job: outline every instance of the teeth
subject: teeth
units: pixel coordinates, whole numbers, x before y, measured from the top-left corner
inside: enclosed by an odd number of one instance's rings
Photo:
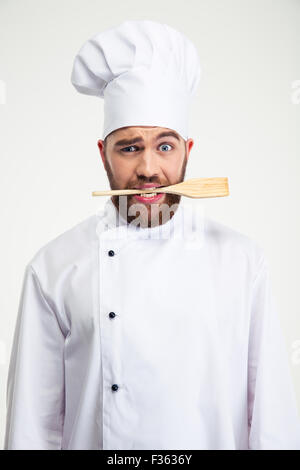
[[[156,193],[143,193],[145,194],[140,194],[141,197],[146,197],[150,198],[155,196],[158,194]]]

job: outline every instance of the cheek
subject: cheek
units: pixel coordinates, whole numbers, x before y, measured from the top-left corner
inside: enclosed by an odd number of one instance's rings
[[[183,164],[184,159],[183,161],[182,155],[177,157],[171,159],[173,160],[166,161],[161,165],[161,169],[164,174],[168,179],[170,181],[176,181],[181,174],[181,172]]]
[[[126,181],[130,176],[132,172],[130,168],[130,165],[122,159],[116,158],[112,158],[111,161],[111,168],[115,179],[119,181],[123,181],[122,180]]]

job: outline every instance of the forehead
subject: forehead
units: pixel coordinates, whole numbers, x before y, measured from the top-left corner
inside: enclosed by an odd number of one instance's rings
[[[168,128],[156,126],[129,126],[118,129],[110,134],[108,138],[112,145],[113,145],[120,141],[120,139],[125,139],[127,140],[139,138],[140,139],[149,139],[154,140],[158,138],[162,134],[170,134],[170,137],[176,138],[179,142],[183,139],[181,137],[175,130]]]

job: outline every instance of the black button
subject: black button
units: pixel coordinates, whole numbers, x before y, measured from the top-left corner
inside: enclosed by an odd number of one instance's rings
[[[115,254],[113,250],[109,250],[108,255],[112,257],[112,256],[116,255]]]
[[[113,318],[117,315],[113,312],[110,312],[109,315],[110,318]]]
[[[119,387],[118,386],[117,384],[113,384],[111,388],[113,391],[117,391]]]

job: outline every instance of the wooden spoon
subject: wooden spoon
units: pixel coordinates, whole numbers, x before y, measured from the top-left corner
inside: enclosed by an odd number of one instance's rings
[[[176,184],[164,187],[157,188],[157,192],[154,188],[144,189],[130,189],[99,191],[92,192],[92,196],[102,196],[125,195],[148,193],[154,192],[175,194],[192,198],[199,198],[220,197],[229,195],[228,181],[228,177],[222,177],[206,178],[195,178]]]

